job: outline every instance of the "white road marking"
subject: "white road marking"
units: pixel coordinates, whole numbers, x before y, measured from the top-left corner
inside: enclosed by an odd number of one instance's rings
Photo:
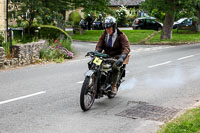
[[[171,63],[171,61],[167,61],[167,62],[162,63],[150,66],[147,67],[150,68],[151,68],[163,65]]]
[[[85,81],[81,81],[76,83],[81,84]]]
[[[46,91],[42,91],[40,92],[39,92],[32,94],[24,96],[23,96],[16,98],[15,98],[8,100],[0,102],[0,106],[1,104],[5,104],[11,102],[12,102],[23,99],[35,96],[40,95],[46,93]]]
[[[152,51],[164,49],[176,47],[174,46],[170,46],[162,47],[164,46],[160,46],[158,47],[144,48],[140,48],[132,50],[131,49],[131,54],[132,52],[135,53],[148,51]]]
[[[181,60],[193,57],[196,55],[188,55],[190,56],[186,56],[178,59],[176,60]]]

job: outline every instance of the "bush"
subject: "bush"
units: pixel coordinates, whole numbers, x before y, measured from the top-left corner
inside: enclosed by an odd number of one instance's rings
[[[61,39],[56,39],[53,44],[52,44],[45,49],[42,49],[41,53],[40,56],[41,54],[41,59],[49,61],[53,61],[59,63],[63,61],[65,60],[63,59],[70,59],[74,57],[74,56],[73,52],[70,51],[66,48],[65,47],[66,44],[63,44],[66,42]]]
[[[53,41],[60,37],[71,45],[72,41],[72,39],[69,35],[68,33],[61,29],[55,26],[47,25],[40,25],[40,27],[37,27],[38,30],[39,28],[39,38],[48,39],[50,43],[53,43]],[[36,31],[36,27],[35,29]]]
[[[2,33],[0,33],[0,46],[3,46],[4,42],[4,37]]]
[[[72,25],[79,25],[79,23],[81,19],[81,15],[78,13],[80,12],[74,11],[70,13],[69,16],[69,21],[73,22],[72,23]]]
[[[126,26],[127,20],[127,15],[128,15],[126,7],[122,6],[121,5],[120,9],[116,10],[116,13],[115,18],[116,16],[118,26]]]
[[[71,45],[72,41],[72,38],[63,30],[57,27],[53,26],[45,25],[41,25],[39,29],[40,29],[39,35],[40,33],[40,38],[48,39],[49,40],[49,44],[48,48],[42,50],[41,53],[41,59],[47,60],[50,61],[61,62],[65,59],[70,59],[74,57],[74,54],[70,51],[72,51]]]
[[[3,47],[5,51],[7,57],[8,54],[9,56],[10,50],[10,46],[8,42],[4,42],[4,38],[3,33],[0,33],[0,47]]]

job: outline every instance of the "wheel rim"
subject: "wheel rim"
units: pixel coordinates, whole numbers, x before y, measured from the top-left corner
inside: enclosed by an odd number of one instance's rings
[[[88,84],[88,88],[86,90],[84,97],[84,104],[86,108],[90,108],[92,105],[94,101],[95,96],[94,81],[95,81],[93,76],[89,78]]]

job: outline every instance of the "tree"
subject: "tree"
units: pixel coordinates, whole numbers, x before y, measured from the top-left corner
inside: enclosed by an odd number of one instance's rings
[[[109,4],[109,0],[94,0],[96,1],[90,0],[58,0],[54,1],[50,0],[36,0],[38,1],[32,0],[20,0],[20,2],[15,0],[10,0],[14,6],[17,10],[16,13],[19,19],[20,19],[23,21],[27,21],[28,23],[28,28],[29,30],[36,18],[40,23],[45,24],[52,24],[56,22],[57,26],[58,26],[61,28],[63,28],[63,24],[65,23],[65,17],[66,11],[72,9],[80,7],[83,7],[85,12],[89,12],[88,13],[91,11],[101,12],[108,11],[107,9],[108,9],[107,5]],[[29,14],[28,17],[24,17],[27,13]]]
[[[179,19],[185,17],[187,17],[192,18],[194,23],[192,23],[196,26],[197,26],[198,29],[200,29],[200,0],[189,0],[189,2],[188,0],[184,6],[183,7],[181,11],[176,14],[176,18]]]
[[[199,27],[197,27],[198,29],[197,28],[198,32],[200,28],[200,0],[191,0],[190,3],[189,5],[188,3],[188,8],[187,9],[189,10],[188,13],[189,11],[192,12],[197,26]]]
[[[160,39],[172,39],[172,33],[173,25],[176,13],[178,13],[184,9],[188,4],[191,0],[190,1],[186,0],[156,0],[158,1],[152,0],[146,0],[142,5],[143,8],[150,12],[154,9],[156,9],[165,13],[164,23],[163,28]]]
[[[15,0],[10,0],[9,3],[11,3],[15,8],[16,6],[17,11],[16,11],[18,16],[19,16],[24,20],[29,20],[29,21],[31,25],[31,21],[38,16],[40,16],[44,21],[44,23],[49,23],[53,21],[53,17],[54,19],[61,14],[64,20],[65,15],[65,11],[70,9],[71,8],[73,3],[69,3],[72,1],[70,0],[59,0],[55,1],[49,0],[36,0],[38,1],[32,0],[20,0],[20,2]],[[23,17],[25,13],[28,13],[30,17],[26,18]]]
[[[83,7],[83,12],[89,13],[94,12],[98,13],[102,13],[106,12],[107,13],[111,12],[111,9],[109,8],[108,7],[110,0],[74,0],[74,2],[75,8],[79,7]]]

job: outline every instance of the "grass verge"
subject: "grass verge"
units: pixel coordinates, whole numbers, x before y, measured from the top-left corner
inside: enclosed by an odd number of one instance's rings
[[[184,43],[189,43],[200,42],[200,31],[199,33],[195,33],[190,31],[179,31],[178,34],[176,30],[173,30],[173,32],[172,39],[170,40],[162,40],[160,39],[161,33],[161,32],[156,35],[146,42],[146,44],[156,44],[165,43],[174,44],[174,43],[178,44],[181,43],[179,44]]]
[[[137,44],[142,41],[150,35],[154,33],[156,31],[150,30],[122,30],[122,32],[124,32],[128,38],[131,44]],[[84,34],[80,35],[81,34],[77,33],[74,35],[72,37],[73,40],[88,41],[97,42],[99,39],[104,30],[92,30],[90,31],[85,31]]]
[[[200,107],[197,108],[193,109],[192,109],[185,112],[184,114],[179,117],[175,119],[171,122],[167,123],[160,131],[157,132],[160,133],[200,133]]]

